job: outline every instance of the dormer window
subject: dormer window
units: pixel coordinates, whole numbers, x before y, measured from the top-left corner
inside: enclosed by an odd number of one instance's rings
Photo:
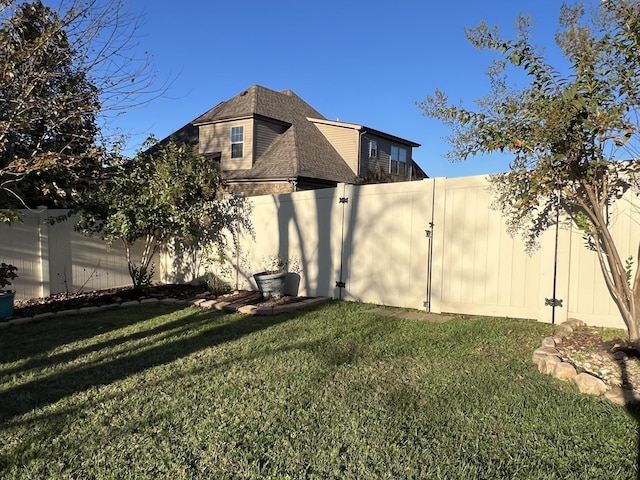
[[[407,150],[398,146],[391,146],[391,156],[390,173],[403,176],[407,176]]]
[[[378,158],[378,148],[377,141],[375,140],[370,140],[369,143],[369,158],[373,159]]]
[[[242,158],[243,156],[244,126],[231,127],[231,158]]]

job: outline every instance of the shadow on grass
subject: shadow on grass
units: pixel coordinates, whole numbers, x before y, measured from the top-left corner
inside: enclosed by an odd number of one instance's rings
[[[640,403],[638,403],[633,390],[634,386],[631,382],[628,370],[626,356],[613,357],[621,368],[621,377],[623,397],[625,401],[625,407],[627,411],[634,419],[638,427],[638,436],[636,448],[637,452],[636,463],[636,479],[640,480]],[[621,349],[625,354],[638,357],[639,356],[638,351],[634,349],[632,350]]]
[[[158,315],[160,313],[178,311],[175,307],[168,307],[164,310],[153,307],[144,310],[149,312],[148,317],[143,317],[140,309],[116,309],[92,315],[68,316],[20,326],[12,327],[4,331],[0,337],[0,363],[11,363],[26,359],[33,359],[61,346],[95,337],[97,335],[104,335],[117,330],[125,328]],[[0,369],[0,373],[7,372]]]
[[[97,351],[102,348],[112,348],[126,343],[134,339],[164,333],[150,345],[134,346],[129,352],[105,352],[116,357],[107,360],[103,358],[90,364],[74,367],[70,366],[68,370],[30,381],[24,384],[4,389],[0,394],[0,425],[18,416],[54,403],[66,397],[99,385],[109,384],[155,366],[166,364],[206,348],[235,340],[252,333],[260,331],[293,318],[294,314],[265,317],[241,316],[229,316],[228,321],[224,322],[225,313],[220,312],[196,312],[174,322],[96,345],[82,350]],[[54,342],[46,338],[41,342],[25,335],[13,337],[24,343],[27,351],[38,350],[39,343],[41,352],[53,343],[60,345],[90,336],[87,331],[83,331],[80,335],[57,335]],[[53,369],[81,354],[75,351],[59,356],[37,359],[38,368]],[[114,321],[113,328],[120,328],[159,315],[158,309],[151,309],[147,318],[137,315],[121,323]],[[85,330],[91,330],[96,334],[96,327],[102,323],[97,320],[95,324],[86,323]],[[14,345],[14,349],[22,351],[22,345]],[[105,318],[109,318],[111,314],[105,313]],[[195,329],[199,333],[191,334]]]
[[[21,336],[25,334],[39,337],[37,341],[30,342],[30,348],[18,348],[12,352],[5,342],[0,342],[0,347],[3,352],[0,356],[0,361],[9,363],[25,359],[19,366],[12,368],[0,369],[0,374],[7,375],[16,375],[29,370],[40,368],[59,363],[69,362],[86,354],[107,348],[111,348],[129,341],[133,341],[154,335],[175,331],[186,326],[190,328],[195,327],[193,317],[183,317],[171,322],[164,323],[154,328],[142,330],[82,347],[52,355],[48,353],[53,348],[82,340],[86,340],[93,336],[108,334],[119,329],[126,328],[140,322],[159,315],[158,310],[150,312],[149,318],[141,318],[139,312],[131,311],[126,316],[115,319],[113,314],[104,314],[102,319],[83,321],[83,330],[93,332],[93,335],[83,335],[79,338],[73,334],[73,328],[66,329],[73,323],[58,325],[50,324],[44,328],[47,332],[24,330],[16,333]],[[169,310],[160,314],[169,313],[178,310]]]

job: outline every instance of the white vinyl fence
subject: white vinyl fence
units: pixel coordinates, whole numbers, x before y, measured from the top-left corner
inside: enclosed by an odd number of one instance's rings
[[[490,208],[491,198],[485,176],[449,179],[439,178],[420,181],[360,186],[340,185],[336,188],[249,198],[255,234],[241,237],[239,251],[230,246],[225,253],[228,263],[227,281],[239,289],[256,288],[251,275],[262,270],[262,259],[274,254],[300,261],[299,274],[290,276],[300,295],[323,296],[439,312],[502,316],[560,322],[575,317],[593,325],[623,327],[622,320],[605,287],[594,253],[585,248],[581,233],[566,227],[547,231],[540,239],[540,248],[529,256],[521,239],[508,236],[502,214]],[[98,289],[131,284],[122,249],[107,250],[101,239],[85,237],[73,231],[73,220],[51,226],[46,220],[63,212],[42,210],[38,213],[25,212],[24,223],[0,227],[0,260],[18,265],[20,277],[13,283],[20,298],[41,296],[56,292]],[[636,257],[640,235],[638,198],[628,194],[611,213],[612,226],[623,258]],[[202,258],[185,258],[165,253],[158,261],[157,278],[167,282],[190,280],[204,269],[193,264]]]
[[[340,184],[339,188],[251,198],[255,236],[243,238],[240,253],[228,252],[230,263],[239,266],[239,288],[255,288],[250,275],[261,270],[261,258],[275,253],[299,259],[302,266],[299,294],[311,296],[320,295],[359,301],[440,312],[526,318],[559,323],[569,318],[579,318],[592,325],[623,327],[621,317],[606,288],[594,253],[585,248],[581,232],[567,227],[557,229],[552,228],[542,235],[539,249],[528,255],[522,240],[509,235],[500,212],[491,208],[492,201],[485,176],[452,179],[438,178],[414,182],[356,186]],[[636,197],[630,194],[611,213],[613,228],[623,258],[636,255],[640,232]]]
[[[0,224],[0,261],[18,266],[17,277],[9,288],[16,290],[16,299],[44,297],[54,293],[88,291],[131,285],[124,249],[119,243],[109,250],[99,237],[87,237],[73,230],[77,218],[51,224],[50,220],[66,213],[66,210],[49,210],[43,207],[33,211],[21,210],[23,222],[16,222],[9,226]]]

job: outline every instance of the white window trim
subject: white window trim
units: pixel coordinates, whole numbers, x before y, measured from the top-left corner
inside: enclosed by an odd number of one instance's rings
[[[369,158],[372,159],[377,159],[378,157],[378,145],[376,140],[369,140]]]
[[[407,148],[396,145],[392,145],[390,152],[389,173],[397,175],[406,176],[408,175],[408,160],[409,152]],[[398,159],[395,159],[393,154],[396,149],[398,154]],[[400,173],[400,164],[404,164],[403,168],[404,172]],[[394,170],[394,164],[395,163],[396,167]],[[400,154],[404,151],[404,155]],[[404,156],[404,160],[400,158]]]
[[[244,126],[242,125],[231,126],[230,135],[231,144],[230,151],[230,158],[235,159],[244,158]],[[241,129],[242,139],[241,141],[234,141],[234,129]],[[242,155],[238,156],[234,156],[233,151],[236,144],[241,146]]]

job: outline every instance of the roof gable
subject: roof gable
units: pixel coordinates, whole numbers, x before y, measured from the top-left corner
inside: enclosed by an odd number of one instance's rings
[[[286,90],[282,92],[277,92],[258,85],[254,85],[229,100],[222,102],[191,122],[196,125],[256,116],[260,116],[277,120],[287,123],[291,123],[301,117],[316,116],[323,119],[324,117],[312,107],[290,90]]]
[[[254,85],[231,99],[221,103],[193,121],[194,126],[254,117],[268,118],[288,125],[288,129],[282,134],[255,160],[251,169],[226,172],[229,178],[282,178],[303,177],[314,178],[338,182],[354,182],[356,175],[324,136],[307,118],[324,118],[321,114],[290,90],[277,92],[258,85]]]

